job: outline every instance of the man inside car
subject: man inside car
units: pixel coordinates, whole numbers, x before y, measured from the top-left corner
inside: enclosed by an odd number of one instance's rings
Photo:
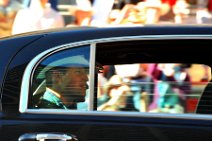
[[[46,90],[40,101],[38,105],[39,108],[47,108],[68,109],[76,109],[77,105],[77,102],[84,102],[85,100],[86,93],[86,89],[88,89],[87,81],[88,81],[87,67],[81,66],[79,65],[81,64],[67,64],[63,66],[57,66],[52,68],[45,72],[46,84]]]

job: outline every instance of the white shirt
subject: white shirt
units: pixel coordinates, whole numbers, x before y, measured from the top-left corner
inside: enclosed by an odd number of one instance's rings
[[[94,12],[91,23],[92,26],[101,26],[108,25],[108,21],[109,15],[113,7],[114,3],[115,0],[95,0],[93,6],[93,12]]]
[[[43,8],[37,6],[36,8],[31,7],[24,9],[20,10],[17,14],[14,21],[13,25],[12,34],[17,34],[27,32],[40,30],[44,29],[57,28],[63,27],[65,26],[63,17],[56,11],[49,6],[43,9]],[[37,1],[39,0],[35,0]]]

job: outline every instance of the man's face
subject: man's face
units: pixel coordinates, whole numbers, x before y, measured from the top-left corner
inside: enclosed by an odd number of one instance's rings
[[[88,77],[85,68],[69,68],[66,72],[62,79],[62,82],[61,82],[63,89],[62,97],[69,99],[67,101],[77,102],[81,102],[85,101],[86,89],[88,89],[87,80],[88,82]]]

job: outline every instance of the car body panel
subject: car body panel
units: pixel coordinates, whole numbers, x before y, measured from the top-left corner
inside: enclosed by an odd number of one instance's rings
[[[4,76],[5,76],[5,71],[6,73],[7,66],[15,55],[18,54],[16,53],[24,47],[22,46],[25,46],[38,39],[42,37],[43,36],[38,36],[23,38],[16,39],[15,44],[14,45],[13,39],[7,39],[0,41],[1,50],[3,50],[0,53],[1,58],[2,58],[0,63],[2,67],[0,67],[0,84],[2,84]]]

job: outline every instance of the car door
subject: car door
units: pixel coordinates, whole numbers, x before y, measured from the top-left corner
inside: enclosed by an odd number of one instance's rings
[[[143,141],[156,140],[160,141],[199,140],[210,140],[212,128],[211,116],[204,114],[197,114],[195,110],[197,106],[203,90],[210,80],[211,74],[208,75],[204,83],[199,79],[193,83],[193,81],[172,81],[168,84],[168,79],[160,79],[149,81],[140,81],[143,76],[141,69],[147,74],[154,78],[158,71],[153,71],[155,74],[150,73],[150,66],[160,66],[158,70],[165,68],[171,69],[170,64],[179,64],[195,81],[198,72],[206,71],[210,71],[211,64],[207,61],[208,51],[211,45],[210,40],[206,40],[196,37],[192,39],[185,39],[181,37],[159,37],[155,38],[141,37],[132,38],[110,38],[107,42],[103,39],[94,41],[94,40],[81,43],[71,43],[50,48],[38,54],[28,62],[21,63],[14,58],[11,64],[4,86],[2,101],[3,109],[1,113],[0,137],[2,141],[49,140],[79,140],[83,141],[92,140],[139,140]],[[47,72],[51,70],[52,74],[50,78],[56,75],[55,79],[50,80],[57,82],[60,75],[65,79],[58,84],[64,84],[67,80],[65,74],[51,69],[58,68],[63,71],[66,67],[83,68],[87,74],[86,84],[88,85],[84,97],[84,101],[74,100],[70,102],[76,102],[76,106],[67,105],[61,100],[64,105],[54,106],[47,104],[47,106],[39,103],[45,96],[47,87],[50,87]],[[186,92],[181,95],[178,83],[183,84],[184,88],[191,92]],[[201,50],[192,46],[195,44],[200,44],[206,47]],[[30,58],[23,51],[16,57]],[[157,96],[155,91],[158,87],[163,90]],[[154,105],[158,110],[150,110],[150,103]],[[117,81],[110,81],[110,78],[118,75],[118,79],[114,79]],[[104,84],[100,75],[104,76],[107,80]],[[84,91],[84,85],[78,85],[82,91]],[[116,94],[108,94],[112,91],[116,91]],[[105,100],[100,96],[106,94]],[[71,84],[77,84],[73,80]],[[178,105],[178,110],[174,109]],[[60,85],[61,88],[66,85]]]

